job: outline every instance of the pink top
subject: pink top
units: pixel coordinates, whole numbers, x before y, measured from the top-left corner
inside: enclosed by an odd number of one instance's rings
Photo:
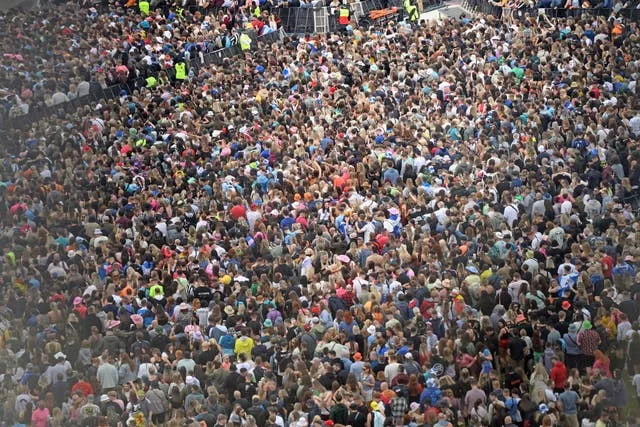
[[[33,427],[47,427],[48,423],[48,419],[50,414],[47,408],[40,409],[38,408],[33,411],[31,420]]]
[[[597,369],[604,375],[609,378],[611,378],[612,374],[610,370],[610,362],[605,362],[600,360],[596,360],[593,365],[592,369]]]

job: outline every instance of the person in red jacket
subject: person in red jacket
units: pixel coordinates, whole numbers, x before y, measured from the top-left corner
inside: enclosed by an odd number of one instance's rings
[[[568,378],[568,371],[566,365],[555,356],[552,359],[553,364],[550,373],[550,377],[553,382],[554,387],[554,391],[559,393],[563,391],[566,382]]]
[[[93,388],[90,383],[84,380],[84,376],[81,372],[78,376],[79,378],[78,383],[74,384],[71,390],[71,394],[75,393],[76,391],[80,391],[83,395],[85,397],[95,394]]]

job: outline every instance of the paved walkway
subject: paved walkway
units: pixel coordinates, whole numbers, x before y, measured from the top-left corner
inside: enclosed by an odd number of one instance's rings
[[[427,20],[434,20],[450,18],[458,18],[465,13],[468,17],[472,15],[471,13],[463,8],[461,2],[454,1],[450,1],[445,3],[444,7],[438,8],[438,9],[421,14],[420,19]]]
[[[16,7],[31,8],[37,5],[38,0],[0,0],[0,11],[4,11]]]

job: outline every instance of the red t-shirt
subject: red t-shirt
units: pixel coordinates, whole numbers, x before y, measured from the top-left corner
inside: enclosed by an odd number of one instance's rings
[[[83,319],[86,317],[87,311],[87,307],[86,307],[83,305],[78,305],[74,307],[73,311],[74,311],[78,314],[81,319]]]
[[[236,205],[231,208],[230,213],[232,217],[236,220],[237,220],[242,217],[246,217],[246,210],[244,206],[240,205]]]
[[[71,390],[72,394],[78,390],[85,396],[93,395],[94,391],[91,385],[87,382],[83,381],[80,381],[74,385]]]
[[[609,255],[605,255],[602,260],[601,263],[603,271],[604,276],[607,278],[611,278],[612,274],[612,270],[614,265],[613,260]]]
[[[554,384],[554,388],[563,388],[568,378],[568,374],[566,366],[562,362],[558,362],[553,365],[550,373],[550,377]]]

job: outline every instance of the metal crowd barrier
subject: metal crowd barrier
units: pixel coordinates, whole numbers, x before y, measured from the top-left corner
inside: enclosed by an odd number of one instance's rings
[[[529,16],[536,16],[544,14],[551,19],[558,18],[579,18],[583,16],[602,16],[607,17],[613,14],[617,17],[633,21],[640,21],[640,9],[628,7],[620,9],[614,13],[613,9],[597,8],[590,8],[586,9],[580,8],[569,9],[563,8],[524,8],[514,9],[497,6],[486,0],[464,0],[463,6],[471,12],[487,15],[491,15],[500,18],[503,16],[503,10],[507,8],[510,12],[508,15],[512,18],[520,19]]]
[[[556,9],[550,8],[544,9],[522,9],[523,13],[525,11],[532,16],[543,13],[550,18],[571,18],[569,17],[579,18],[583,16],[600,16],[607,17],[612,15],[632,21],[636,21],[640,20],[640,9],[630,8],[623,8],[616,12],[611,9],[600,8],[576,9],[568,9],[560,8]]]
[[[47,117],[54,116],[63,119],[66,115],[75,112],[78,108],[119,97],[123,91],[128,95],[146,86],[145,78],[150,76],[159,77],[159,73],[146,73],[143,77],[112,85],[105,88],[92,88],[89,94],[63,103],[51,106],[43,105],[31,105],[29,113],[13,117],[9,117],[9,111],[0,111],[0,129],[23,129],[38,121]],[[188,63],[187,71],[193,71],[196,75],[203,66],[220,65],[227,59],[243,53],[236,41],[234,45],[211,52],[204,52],[202,61],[198,55]],[[246,33],[252,38],[252,49],[256,48],[257,43],[269,43],[282,39],[283,31],[279,30],[259,36],[254,32]],[[162,70],[169,80],[175,80],[175,68]]]
[[[280,24],[284,31],[290,34],[332,33],[342,31],[344,31],[344,26],[340,25],[338,21],[339,15],[339,10],[327,7],[306,8],[294,7],[285,7],[271,10],[271,13],[280,20]],[[394,0],[365,0],[348,4],[352,16],[357,20],[367,15],[370,11],[382,9],[394,6],[403,9],[402,2]],[[423,0],[423,12],[435,9],[442,6],[443,0]]]

